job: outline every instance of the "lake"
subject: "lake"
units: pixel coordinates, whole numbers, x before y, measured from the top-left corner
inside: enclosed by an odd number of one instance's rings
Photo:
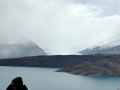
[[[120,89],[120,78],[118,77],[100,77],[98,78],[88,77],[73,75],[67,73],[61,72],[56,72],[55,73],[56,69],[44,68],[33,68],[17,67],[0,67],[0,90],[6,90],[7,85],[11,82],[11,80],[17,76],[22,76],[24,80],[24,83],[28,86],[29,90],[118,90],[119,87]]]

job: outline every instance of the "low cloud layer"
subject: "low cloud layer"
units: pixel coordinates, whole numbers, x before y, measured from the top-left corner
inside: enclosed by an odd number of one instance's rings
[[[97,7],[101,9],[102,11],[101,15],[105,16],[109,16],[113,15],[120,14],[120,0],[70,0],[72,3],[79,4],[80,3],[81,5],[81,3],[85,5],[89,5]],[[68,1],[69,1],[69,0],[68,0]]]
[[[112,0],[102,1],[104,0],[96,0],[98,1],[93,0],[87,1],[89,0],[73,0],[69,1],[65,0],[17,0],[1,0],[0,3],[0,25],[0,39],[1,43],[10,43],[17,42],[19,43],[25,41],[23,37],[27,39],[31,40],[38,44],[41,48],[45,49],[49,54],[72,54],[79,51],[81,49],[89,47],[96,45],[100,45],[107,42],[110,42],[114,36],[116,40],[116,35],[118,35],[119,31],[120,16],[119,15],[119,8],[117,4],[115,7],[115,3],[112,3]],[[118,2],[120,1],[116,0],[116,4],[120,3]],[[119,38],[118,36],[117,39]]]

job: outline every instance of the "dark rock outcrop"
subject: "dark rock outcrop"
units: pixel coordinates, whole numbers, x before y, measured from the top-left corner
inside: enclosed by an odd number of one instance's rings
[[[21,77],[15,77],[17,78],[13,79],[9,86],[8,86],[6,90],[28,90],[27,86],[24,84],[23,85],[23,81]]]

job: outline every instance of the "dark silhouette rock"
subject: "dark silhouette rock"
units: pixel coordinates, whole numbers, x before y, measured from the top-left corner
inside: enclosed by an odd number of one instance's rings
[[[27,89],[26,85],[23,84],[23,81],[21,77],[15,77],[17,78],[13,79],[9,86],[8,86],[6,90],[28,90],[28,87]]]

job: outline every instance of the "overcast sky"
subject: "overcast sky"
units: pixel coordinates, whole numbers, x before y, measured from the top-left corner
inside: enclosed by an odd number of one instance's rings
[[[38,44],[43,49],[50,54],[72,54],[77,52],[82,49],[89,47],[92,47],[96,45],[101,45],[115,39],[119,40],[120,30],[119,31],[120,23],[120,0],[0,0],[0,43],[13,43],[18,42],[16,43],[26,42],[27,40],[31,40]]]

